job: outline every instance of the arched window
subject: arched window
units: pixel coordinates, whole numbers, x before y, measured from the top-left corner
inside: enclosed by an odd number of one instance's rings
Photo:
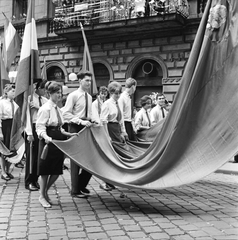
[[[47,69],[47,80],[52,80],[60,82],[65,82],[65,76],[63,71],[60,67],[56,66],[53,66]]]
[[[132,77],[136,79],[137,81],[137,89],[134,95],[134,98],[135,106],[139,106],[140,104],[139,102],[141,97],[144,95],[149,95],[153,93],[151,92],[162,92],[163,90],[162,81],[163,75],[163,71],[159,63],[152,59],[144,59],[140,61],[139,61],[132,71]]]
[[[102,63],[94,63],[93,66],[94,67],[94,71],[96,82],[98,89],[101,86],[108,86],[110,79],[110,74],[108,68]]]

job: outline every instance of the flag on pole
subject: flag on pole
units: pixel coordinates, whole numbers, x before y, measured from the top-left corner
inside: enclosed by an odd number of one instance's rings
[[[47,80],[47,76],[46,65],[45,56],[44,59],[44,63],[41,74],[41,77],[43,81]]]
[[[0,43],[0,96],[4,95],[3,94],[3,91],[5,84],[10,83],[10,82],[5,66],[3,59],[1,48],[1,41]]]
[[[21,38],[12,24],[8,19],[4,13],[3,14],[5,18],[4,31],[4,46],[3,51],[4,57],[4,61],[7,72],[9,72],[11,64],[20,50]]]
[[[83,25],[80,22],[80,25],[82,32],[84,43],[84,49],[83,64],[82,69],[83,71],[87,70],[91,72],[92,74],[92,78],[91,91],[91,95],[96,95],[98,93],[97,88],[94,72],[93,65],[90,54],[86,37],[84,31]]]
[[[25,124],[28,99],[29,93],[33,91],[33,83],[41,79],[41,72],[39,59],[37,38],[36,25],[34,17],[35,5],[35,0],[30,0],[28,7],[27,18],[24,33],[18,71],[16,79],[15,100],[19,107],[16,112],[13,121],[12,129],[11,134],[11,143],[10,150],[15,150],[19,148],[22,143],[22,133],[24,130]]]

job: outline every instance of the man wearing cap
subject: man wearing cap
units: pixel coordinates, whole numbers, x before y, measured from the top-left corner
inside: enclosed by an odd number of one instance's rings
[[[132,125],[133,106],[132,105],[131,97],[134,93],[136,89],[137,83],[137,81],[133,78],[128,78],[126,81],[125,85],[125,89],[121,95],[118,101],[118,103],[123,112],[123,116],[124,120],[125,128],[128,135],[128,139],[134,141],[136,140],[135,136],[135,132]]]

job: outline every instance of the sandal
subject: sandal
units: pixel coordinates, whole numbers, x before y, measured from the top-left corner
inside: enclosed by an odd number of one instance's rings
[[[11,179],[7,174],[5,175],[1,175],[1,179],[5,180],[6,181],[12,180]]]
[[[51,208],[51,204],[48,203],[45,198],[40,196],[39,199],[40,204],[45,208]]]
[[[47,202],[51,205],[53,205],[52,200],[48,197],[50,196],[46,195],[46,198],[45,198]]]
[[[6,173],[7,175],[10,179],[14,179],[14,176],[10,173]]]

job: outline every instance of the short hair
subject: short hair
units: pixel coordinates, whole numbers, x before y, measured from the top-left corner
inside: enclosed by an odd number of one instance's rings
[[[106,86],[101,86],[99,89],[98,93],[103,92],[104,92],[108,93],[108,90]]]
[[[87,71],[80,71],[77,75],[78,80],[81,80],[86,76],[92,77],[92,73],[90,71],[86,70]]]
[[[143,97],[142,96],[140,100],[141,104],[142,107],[146,105],[147,101],[150,100],[152,104],[152,99],[149,97],[151,96],[145,95]]]
[[[3,91],[3,98],[7,98],[7,93],[13,89],[15,89],[15,85],[13,84],[6,84]]]
[[[62,92],[62,85],[58,83],[55,81],[48,81],[45,85],[45,90],[48,92],[46,93],[53,94],[59,91],[60,89]]]
[[[120,83],[115,81],[111,81],[113,82],[109,83],[108,88],[109,93],[112,94],[116,92],[116,91],[120,91],[121,92],[122,91],[122,87]]]
[[[36,89],[44,89],[45,87],[45,83],[46,85],[47,80],[42,81],[41,79],[40,81],[38,81],[36,85]]]
[[[157,101],[158,97],[164,96],[164,94],[160,92],[161,93],[157,93],[156,95],[156,99]]]
[[[137,85],[137,81],[133,78],[129,78],[126,80],[125,87],[128,88],[129,88],[134,85],[135,87]]]

